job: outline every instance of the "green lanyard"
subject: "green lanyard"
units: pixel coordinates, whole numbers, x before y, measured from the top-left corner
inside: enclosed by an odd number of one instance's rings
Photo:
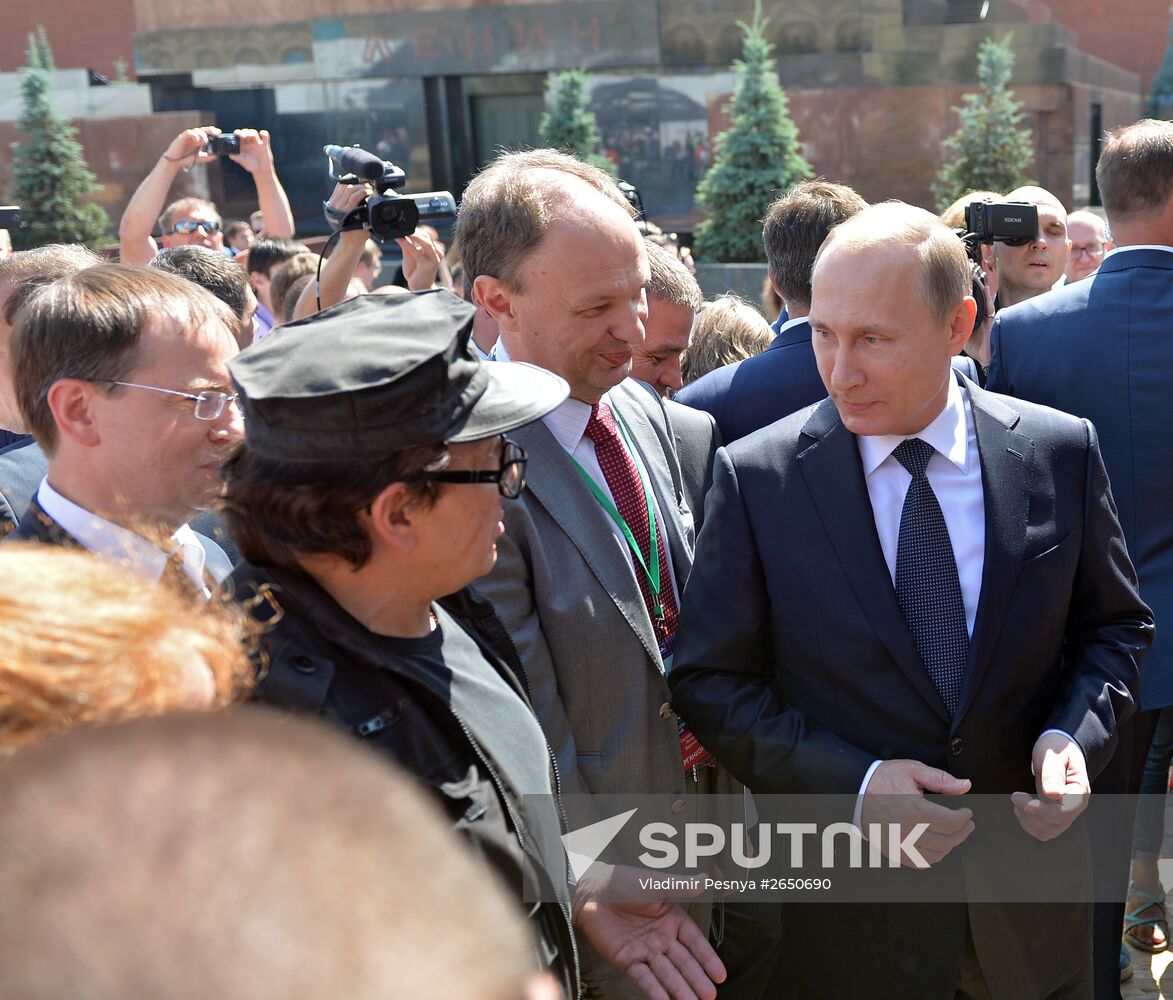
[[[624,423],[618,412],[612,410],[621,437],[635,465],[643,488],[649,523],[650,549],[650,568],[631,529],[611,498],[571,454],[570,457],[585,484],[624,536],[638,565],[645,575],[653,601],[652,618],[658,635],[662,638],[665,630],[665,614],[660,600],[661,586],[661,573],[657,529],[652,491],[647,476]]]

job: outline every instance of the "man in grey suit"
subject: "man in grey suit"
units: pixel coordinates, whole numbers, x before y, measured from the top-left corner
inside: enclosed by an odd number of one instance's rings
[[[902,823],[926,822],[930,861],[961,900],[972,881],[963,841],[991,838],[991,826],[965,809],[967,791],[1004,798],[997,847],[1036,859],[1083,847],[1082,830],[1068,830],[1088,801],[1089,783],[1113,755],[1118,727],[1134,710],[1141,664],[1152,640],[1154,620],[1139,596],[1093,428],[1086,420],[986,392],[949,367],[971,334],[975,309],[965,251],[955,235],[924,210],[896,203],[867,208],[833,230],[814,264],[810,320],[819,370],[831,396],[719,451],[671,680],[674,706],[733,773],[756,792],[841,793],[853,798],[863,830],[889,808]],[[948,902],[838,906],[787,902],[782,908],[789,995],[837,1000],[860,996],[925,1000],[1015,997],[1032,1000],[1092,997],[1090,916],[1088,906]],[[926,791],[957,797],[953,809],[926,800]],[[1035,841],[1054,841],[1042,855]]]
[[[533,363],[565,378],[572,397],[546,417],[515,432],[529,456],[526,491],[505,512],[506,534],[499,540],[497,566],[477,587],[492,601],[521,656],[532,705],[555,754],[565,792],[578,794],[671,793],[684,809],[686,796],[715,780],[709,757],[671,711],[663,663],[672,656],[679,595],[692,562],[693,521],[663,403],[644,386],[628,378],[634,349],[643,341],[649,271],[645,246],[625,201],[605,173],[563,154],[542,150],[502,155],[469,185],[456,224],[467,281],[501,330],[495,358]],[[634,994],[629,985],[606,978],[606,969],[584,948],[584,974],[593,991],[608,997]],[[689,911],[707,926],[707,905]]]
[[[634,349],[631,374],[663,399],[680,463],[686,501],[693,514],[697,532],[702,524],[704,499],[710,485],[713,459],[722,442],[713,417],[708,413],[674,402],[670,397],[682,387],[681,358],[689,343],[694,319],[704,300],[696,279],[673,252],[645,237],[650,274],[646,288],[647,308],[644,342]]]

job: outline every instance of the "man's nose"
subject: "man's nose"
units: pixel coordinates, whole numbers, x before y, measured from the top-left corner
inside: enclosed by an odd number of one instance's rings
[[[242,412],[239,402],[234,400],[226,403],[220,415],[213,421],[209,431],[209,436],[214,440],[220,442],[234,442],[242,439],[244,433]]]
[[[646,300],[641,296],[640,300],[624,310],[611,327],[610,332],[615,338],[624,343],[634,346],[642,344],[645,338],[645,322],[647,318]]]
[[[837,391],[841,391],[853,388],[861,384],[864,380],[862,371],[855,359],[853,350],[846,346],[840,346],[835,349],[833,357],[830,378],[831,388]]]
[[[677,354],[666,359],[661,369],[660,382],[665,388],[674,392],[683,388],[683,381],[680,358]]]

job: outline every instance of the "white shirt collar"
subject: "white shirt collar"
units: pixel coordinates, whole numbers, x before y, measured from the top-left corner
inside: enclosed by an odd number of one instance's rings
[[[784,332],[800,324],[808,323],[808,316],[802,316],[789,319],[779,327],[777,334],[774,336],[779,336]]]
[[[1104,258],[1125,252],[1135,250],[1156,250],[1173,253],[1173,246],[1163,245],[1128,245],[1115,247],[1106,253]]]
[[[865,476],[870,476],[892,453],[898,445],[908,438],[919,438],[931,444],[936,451],[944,456],[962,472],[968,472],[967,426],[964,402],[959,384],[951,371],[945,406],[935,419],[918,433],[909,435],[888,435],[858,436],[858,442]]]
[[[568,396],[557,408],[543,416],[542,421],[565,451],[572,454],[583,439],[592,409],[592,405]],[[498,363],[512,361],[503,340],[499,337],[489,356]],[[609,394],[605,393],[600,400],[610,405]]]
[[[45,477],[36,493],[38,502],[47,515],[88,550],[121,563],[138,576],[157,582],[162,576],[170,556],[140,535],[84,509],[55,490]],[[204,588],[203,574],[206,554],[194,531],[185,523],[171,536],[180,551],[185,572],[200,588]]]

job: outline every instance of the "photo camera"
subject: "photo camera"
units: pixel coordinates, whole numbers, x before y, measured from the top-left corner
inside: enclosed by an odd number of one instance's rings
[[[21,224],[21,209],[17,206],[0,206],[0,229],[6,229],[10,230],[19,228]]]
[[[421,224],[456,219],[456,205],[453,195],[446,191],[399,195],[396,190],[404,185],[407,177],[402,169],[357,146],[340,146],[329,144],[322,148],[328,159],[328,173],[333,182],[345,184],[371,183],[377,192],[344,216],[324,202],[326,220],[334,230],[370,229],[371,238],[381,243],[411,234]]]
[[[233,133],[222,134],[222,135],[209,137],[204,151],[212,155],[223,156],[240,153],[240,137]]]

